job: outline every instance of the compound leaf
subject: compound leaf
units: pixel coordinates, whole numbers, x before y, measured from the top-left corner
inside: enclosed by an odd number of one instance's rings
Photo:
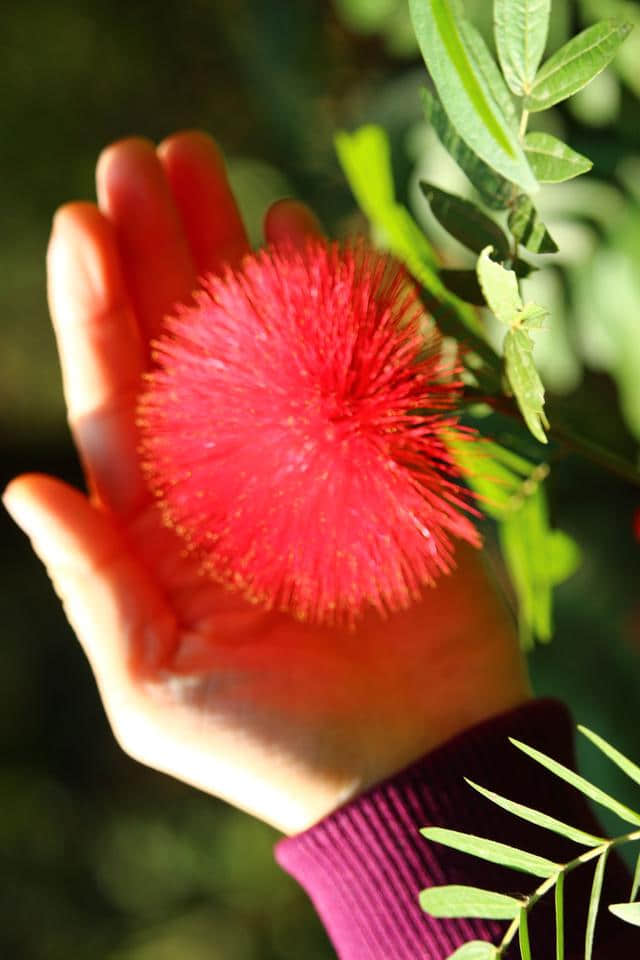
[[[547,230],[530,198],[520,193],[508,217],[508,225],[515,239],[533,253],[554,253],[558,251],[557,245]]]
[[[636,826],[640,826],[640,815],[629,808],[578,774],[534,748],[510,737],[510,742],[519,749],[554,774],[597,803],[609,809],[623,820]]]
[[[496,45],[501,66],[506,80],[511,90],[518,96],[523,96],[531,90],[546,45],[551,8],[551,0],[494,0],[494,20]]]
[[[490,257],[492,247],[486,247],[480,254],[477,265],[477,271],[479,283],[488,305],[498,320],[510,327],[516,316],[523,307],[515,272],[504,268]]]
[[[421,94],[425,116],[433,127],[442,144],[479,193],[486,205],[494,209],[504,209],[509,205],[514,189],[514,185],[494,171],[465,143],[450,120],[437,94],[423,87]]]
[[[455,118],[456,131],[477,155],[505,178],[517,184],[526,192],[534,192],[539,188],[528,164],[515,130],[497,106],[494,93],[489,86],[485,75],[476,67],[477,57],[470,51],[466,37],[462,33],[462,25],[467,22],[456,15],[455,5],[449,0],[408,0],[415,32],[422,54],[447,115]]]
[[[448,960],[498,960],[499,954],[497,948],[492,944],[486,941],[469,941],[449,956]]]
[[[420,187],[427,200],[434,215],[439,222],[452,236],[469,249],[479,253],[487,246],[494,246],[501,258],[505,258],[509,251],[508,239],[500,227],[477,207],[473,202],[445,191],[425,181],[420,181]]]
[[[420,833],[427,839],[476,857],[539,877],[546,878],[552,875],[558,871],[559,865],[547,859],[496,841],[448,829],[436,827],[422,829]]]
[[[519,117],[514,101],[508,90],[500,70],[480,31],[467,18],[461,18],[459,26],[465,45],[478,73],[482,77],[490,96],[499,112],[503,116],[514,131],[518,131]]]
[[[523,901],[507,895],[474,887],[455,885],[446,885],[423,890],[420,894],[420,905],[424,911],[435,917],[446,918],[474,917],[486,919],[512,919],[518,915]]]
[[[573,150],[561,141],[548,133],[532,132],[525,137],[525,151],[534,172],[541,183],[558,183],[574,178],[589,171],[593,165],[589,159]]]
[[[586,737],[603,753],[615,764],[621,769],[633,780],[640,785],[640,767],[627,758],[627,757],[600,736],[582,725],[578,725],[579,731]]]
[[[505,336],[503,352],[505,360],[506,374],[523,417],[533,436],[540,442],[546,444],[547,438],[544,430],[550,426],[544,412],[544,387],[535,366],[533,355],[533,341],[525,329],[510,329]]]
[[[592,956],[594,936],[602,889],[604,874],[609,850],[607,849],[598,859],[595,869],[589,904],[585,942],[585,960],[591,960]]]
[[[465,778],[466,782],[475,790],[495,804],[510,813],[522,819],[558,834],[579,844],[590,847],[597,846],[604,842],[604,838],[593,835],[580,830],[539,811],[503,797]]]
[[[532,960],[529,934],[528,927],[528,918],[526,909],[523,906],[520,911],[520,921],[518,930],[519,938],[519,943],[521,955],[521,960]]]
[[[613,904],[609,906],[610,912],[620,919],[634,926],[640,926],[640,902]]]
[[[565,875],[562,871],[557,878],[555,889],[555,917],[556,939],[556,960],[564,960],[565,955],[564,942],[564,883]]]
[[[537,75],[531,91],[524,101],[525,108],[531,112],[544,110],[569,97],[585,86],[601,72],[611,61],[632,28],[631,24],[615,19],[607,19],[595,24],[583,31],[558,50],[543,66]]]

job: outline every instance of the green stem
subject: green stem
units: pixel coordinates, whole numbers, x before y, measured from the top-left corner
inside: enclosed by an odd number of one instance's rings
[[[555,886],[561,876],[565,877],[579,867],[624,844],[640,841],[640,829],[608,840],[592,848],[585,853],[560,866],[559,870],[543,881],[530,896],[523,900],[522,907],[527,916],[538,901]],[[506,949],[515,937],[518,932],[520,924],[520,914],[513,919],[498,948],[498,957],[502,957]]]
[[[576,432],[574,428],[564,423],[554,414],[550,432],[551,436],[568,450],[581,456],[612,474],[636,486],[640,486],[640,470],[632,463],[598,443]],[[484,394],[467,387],[464,392],[464,399],[470,403],[485,403],[497,412],[521,421],[521,415],[516,405],[511,398],[498,394]]]

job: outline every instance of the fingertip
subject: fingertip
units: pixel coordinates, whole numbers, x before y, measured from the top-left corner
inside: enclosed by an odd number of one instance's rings
[[[277,201],[267,210],[264,220],[264,234],[267,242],[275,245],[283,243],[290,243],[297,247],[303,246],[309,238],[323,238],[323,231],[320,223],[316,216],[305,204],[290,198],[284,198]]]
[[[223,171],[225,167],[224,157],[221,149],[213,137],[204,131],[197,129],[176,132],[163,140],[156,149],[158,155],[163,162],[170,161],[172,157],[188,149],[192,154],[199,153],[205,156],[211,161],[215,162]]]
[[[96,186],[99,208],[108,211],[111,205],[111,195],[113,190],[117,189],[124,178],[130,184],[130,171],[132,167],[155,162],[155,148],[153,142],[143,137],[128,137],[114,142],[101,151],[96,166]]]
[[[29,473],[18,476],[9,482],[2,495],[2,502],[8,513],[17,525],[31,538],[37,534],[42,525],[42,520],[47,508],[47,503],[58,488],[66,486],[62,482],[41,474]]]
[[[200,130],[178,132],[164,140],[157,149],[157,155],[181,218],[189,246],[198,274],[217,272],[226,264],[238,265],[250,248],[244,225],[228,181],[225,161],[221,149],[211,136]]]

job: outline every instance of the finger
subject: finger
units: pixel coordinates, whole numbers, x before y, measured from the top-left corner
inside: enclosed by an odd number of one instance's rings
[[[43,562],[93,670],[104,700],[111,714],[117,713],[119,704],[129,696],[135,677],[151,673],[164,663],[173,650],[175,642],[175,623],[159,592],[128,549],[120,530],[106,513],[92,506],[82,494],[56,479],[39,475],[26,475],[13,480],[5,492],[3,501],[9,513],[30,539],[35,552]]]
[[[195,285],[195,269],[176,207],[153,144],[143,139],[131,138],[114,144],[102,152],[97,165],[96,177],[99,206],[114,226],[127,286],[145,338],[150,339],[159,333],[164,316],[170,313],[178,302],[188,300]]]
[[[225,263],[236,267],[249,249],[247,234],[227,179],[223,157],[213,139],[198,130],[175,134],[160,144],[157,152],[182,221],[196,269],[199,275],[209,272],[218,272]]]
[[[299,248],[303,247],[309,237],[323,238],[322,227],[313,212],[305,205],[289,198],[285,198],[274,203],[267,212],[264,221],[264,228],[265,238],[268,243],[276,245],[286,242],[290,243]]]
[[[48,298],[60,358],[69,422],[93,492],[113,509],[125,514],[137,508],[149,497],[138,466],[137,441],[133,410],[140,387],[145,357],[140,335],[126,291],[112,226],[93,204],[76,203],[60,208],[55,217],[47,255]]]

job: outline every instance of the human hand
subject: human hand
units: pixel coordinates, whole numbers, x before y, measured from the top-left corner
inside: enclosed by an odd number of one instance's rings
[[[13,480],[5,494],[5,505],[41,557],[93,669],[111,725],[122,747],[134,758],[218,796],[289,833],[303,829],[369,785],[389,775],[468,726],[523,702],[529,695],[527,676],[510,623],[484,575],[478,554],[464,544],[457,549],[458,571],[444,578],[412,608],[383,620],[372,611],[352,630],[301,623],[284,613],[266,612],[203,577],[174,532],[166,528],[140,472],[134,414],[143,371],[150,366],[149,343],[176,302],[188,300],[198,275],[238,262],[249,247],[216,146],[202,133],[183,133],[170,138],[158,147],[136,138],[118,143],[104,151],[97,168],[98,204],[70,204],[56,214],[48,255],[49,301],[60,354],[70,425],[86,471],[89,498],[53,478],[30,474]],[[300,242],[319,229],[310,211],[291,200],[272,206],[265,220],[265,240]]]

